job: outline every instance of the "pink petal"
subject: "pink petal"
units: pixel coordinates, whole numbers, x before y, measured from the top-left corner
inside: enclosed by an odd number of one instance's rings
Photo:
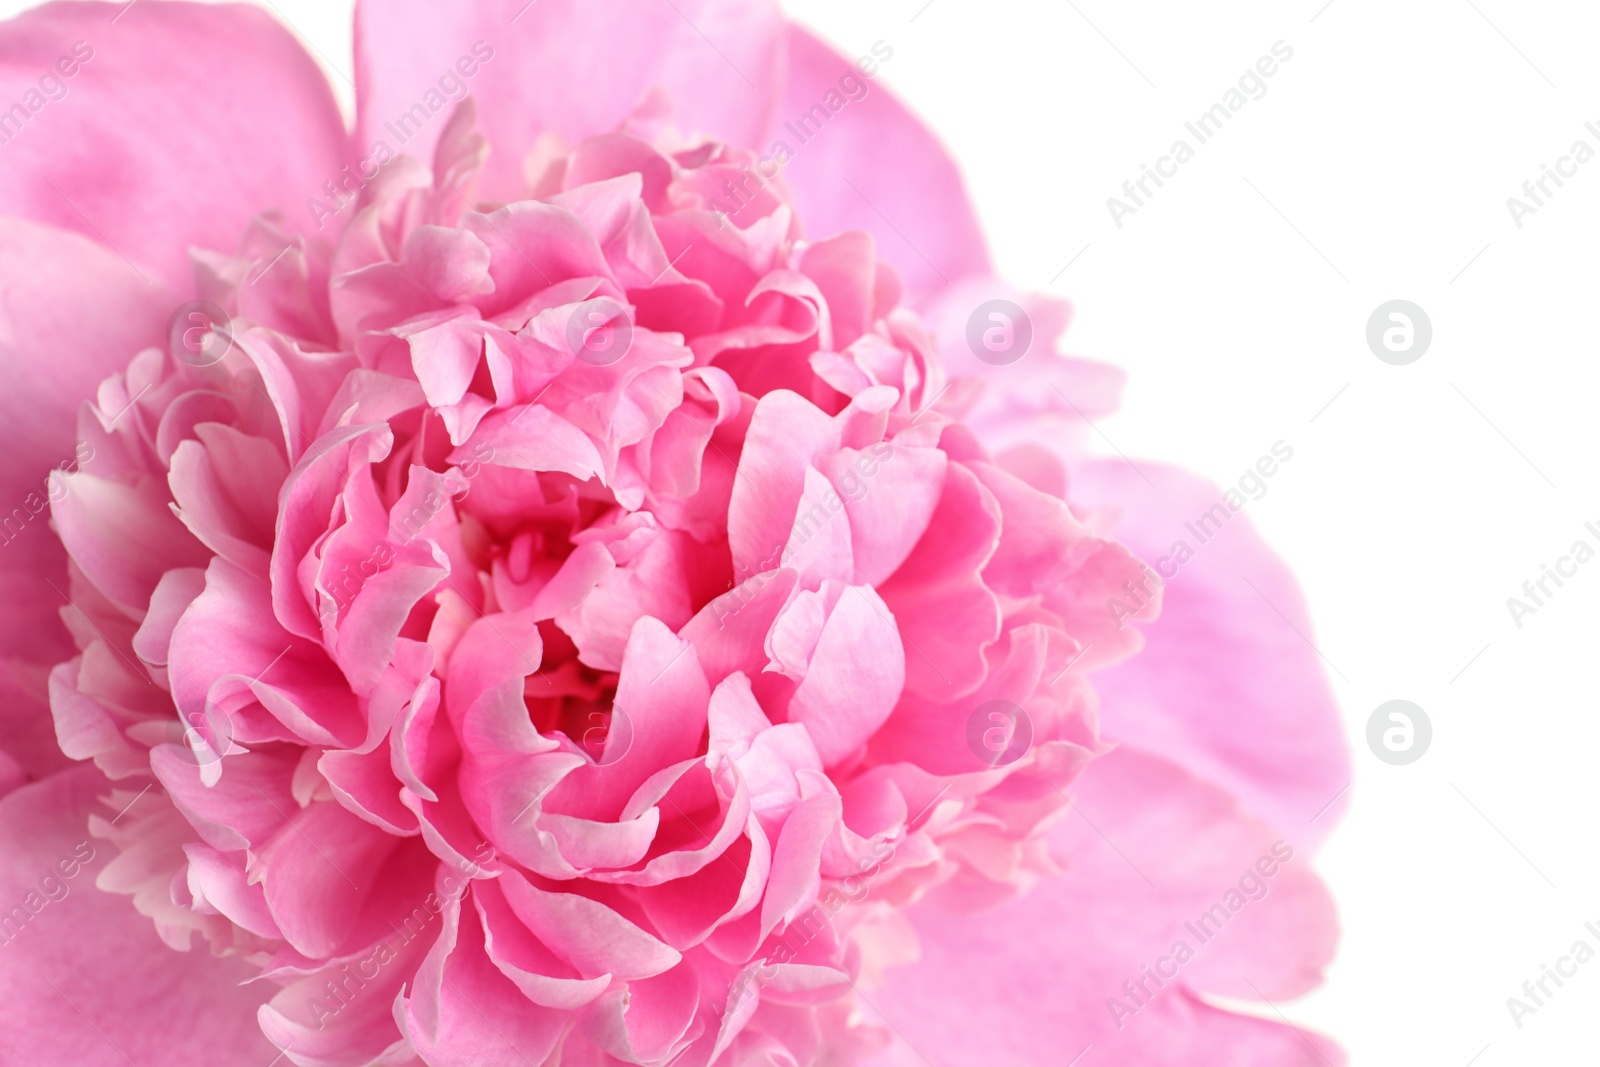
[[[527,405],[513,410],[497,411],[483,420],[469,445],[463,445],[451,457],[455,463],[471,458],[475,450],[489,450],[496,466],[513,467],[518,470],[560,470],[582,481],[601,473],[603,463],[589,435],[542,405]]]
[[[625,805],[639,787],[657,770],[692,757],[704,731],[711,692],[692,646],[671,633],[659,620],[646,616],[635,624],[624,655],[613,705],[629,718],[633,740],[626,754],[612,764],[586,764],[573,770],[546,799],[549,810],[591,818],[614,818],[622,814]]]
[[[302,810],[295,808],[280,812],[285,824],[258,858],[267,905],[289,944],[311,958],[325,958],[348,946],[351,918],[371,902],[380,907],[387,897],[387,888],[377,876],[399,839],[378,831],[339,804],[324,801]]]
[[[836,115],[828,112],[828,93],[840,100],[840,79],[852,76],[864,82],[855,64],[799,26],[790,26],[788,38],[790,71],[780,117],[794,126],[818,107],[829,116],[821,130],[803,142],[784,125],[774,135],[786,142],[794,160],[782,170],[810,234],[818,236],[862,229],[875,236],[880,253],[901,270],[913,305],[921,305],[939,290],[969,275],[990,271],[983,237],[956,165],[936,139],[879,81],[866,81],[870,91],[859,100],[848,100]]]
[[[946,454],[938,449],[881,443],[860,451],[847,448],[825,461],[822,467],[837,491],[849,520],[854,571],[853,582],[875,586],[888,578],[906,559],[929,526],[945,478]]]
[[[965,466],[951,463],[946,470],[943,491],[923,538],[895,574],[878,589],[894,618],[906,647],[906,688],[932,699],[948,701],[977,687],[986,675],[985,648],[999,637],[1001,618],[996,596],[983,584],[980,574],[997,547],[1001,531],[1000,510],[992,497]]]
[[[141,618],[162,575],[173,568],[203,566],[207,560],[203,546],[186,530],[168,507],[167,487],[148,477],[134,483],[79,473],[52,475],[54,502],[52,512],[60,537],[90,583],[132,618]]]
[[[0,416],[6,429],[7,462],[0,469],[0,491],[6,512],[0,516],[0,597],[7,606],[0,632],[0,647],[8,654],[55,661],[71,652],[55,608],[66,600],[65,554],[48,527],[49,493],[46,478],[52,468],[71,469],[91,456],[76,450],[74,430],[80,404],[92,398],[100,381],[122,368],[139,348],[162,343],[173,299],[163,287],[145,283],[115,252],[75,234],[18,219],[0,218]],[[11,145],[2,184],[14,173]]]
[[[230,856],[200,843],[191,843],[183,846],[188,863],[188,887],[197,901],[202,901],[242,927],[266,938],[279,939],[283,934],[272,919],[260,885],[249,883],[242,857],[238,854]]]
[[[483,931],[486,953],[496,967],[516,985],[521,994],[534,1003],[545,1007],[572,1010],[591,1002],[611,984],[609,973],[585,980],[573,965],[556,954],[529,929],[512,909],[498,880],[481,882],[474,887],[473,900]]]
[[[544,892],[513,872],[508,871],[497,881],[514,913],[542,944],[571,964],[580,974],[591,976],[607,974],[626,979],[648,978],[666,971],[680,962],[680,954],[603,903],[572,893]]]
[[[101,239],[154,277],[184,292],[192,289],[189,246],[231,251],[254,214],[279,208],[293,229],[314,229],[306,201],[322,195],[323,182],[337,181],[345,158],[345,132],[330,87],[316,64],[282,23],[265,10],[250,6],[143,4],[121,10],[111,5],[54,4],[36,8],[0,25],[0,96],[9,101],[35,89],[42,74],[76,72],[62,81],[68,98],[43,106],[4,147],[7,165],[0,172],[0,214],[25,216]]]
[[[1062,1063],[1090,1044],[1101,1060],[1173,1067],[1201,1062],[1257,1067],[1309,1067],[1343,1063],[1332,1043],[1271,1022],[1242,1018],[1202,1005],[1202,994],[1276,1001],[1298,995],[1316,985],[1338,938],[1331,899],[1299,850],[1263,824],[1240,813],[1230,797],[1164,761],[1125,748],[1094,762],[1078,783],[1076,805],[1049,838],[1066,869],[1020,898],[980,917],[956,917],[924,907],[911,912],[922,944],[922,962],[888,971],[887,987],[871,1001],[914,1048],[948,1063]],[[1143,979],[1148,967],[1168,973],[1161,988],[1149,979],[1137,1000],[1122,985]],[[1173,950],[1181,940],[1193,954],[1180,965]],[[1198,933],[1188,927],[1222,906]]]
[[[579,1029],[601,1048],[624,1063],[671,1063],[688,1042],[686,1034],[695,1018],[701,988],[696,971],[686,964],[658,976],[615,987],[579,1014]]]
[[[777,567],[791,535],[794,516],[804,488],[810,459],[838,449],[839,428],[824,412],[792,392],[780,391],[765,395],[756,406],[740,459],[729,510],[729,538],[733,553],[736,579],[742,580]]]
[[[842,351],[872,326],[875,276],[874,266],[875,246],[871,233],[855,231],[824,238],[806,248],[800,257],[800,269],[816,283],[826,301],[830,322],[828,347],[835,351]]]
[[[1141,626],[1146,648],[1127,665],[1095,674],[1105,737],[1168,757],[1242,798],[1247,810],[1286,830],[1296,831],[1310,848],[1335,826],[1340,808],[1335,801],[1352,780],[1349,759],[1338,714],[1303,601],[1292,574],[1261,540],[1246,515],[1234,515],[1204,543],[1187,528],[1224,500],[1222,490],[1180,470],[1142,462],[1139,467],[1155,482],[1154,490],[1122,462],[1106,462],[1073,467],[1073,500],[1089,504],[1112,499],[1123,514],[1113,533],[1151,566],[1168,575],[1159,620]],[[1172,573],[1175,542],[1186,541],[1194,557]]]
[[[81,767],[19,789],[0,800],[0,901],[22,902],[27,920],[0,950],[0,1032],[5,1033],[5,1061],[48,1067],[125,1067],[128,1062],[204,1067],[219,1063],[267,1063],[275,1053],[256,1025],[255,1010],[270,991],[258,985],[242,986],[257,970],[240,959],[217,959],[204,950],[176,952],[162,942],[149,920],[136,912],[129,899],[95,888],[95,873],[110,855],[109,845],[88,835],[89,813],[116,817],[95,799],[111,787],[92,767]],[[33,913],[27,901],[36,900],[42,905]]]
[[[789,536],[781,557],[785,565],[798,571],[802,586],[814,586],[827,579],[847,579],[854,571],[851,541],[851,523],[842,516],[844,500],[825,476],[814,467],[805,467],[803,489],[788,526]]]
[[[542,134],[554,134],[569,144],[617,129],[653,88],[662,87],[675,105],[678,126],[741,144],[757,144],[770,122],[780,88],[782,24],[772,0],[675,0],[674,4],[615,5],[576,0],[480,0],[444,5],[427,0],[361,0],[357,7],[355,47],[359,101],[358,144],[364,157],[377,142],[427,161],[445,123],[449,102],[469,92],[476,99],[483,130],[494,147],[483,174],[482,193],[489,200],[521,200],[525,187],[523,162]]]
[[[180,517],[192,534],[213,551],[256,573],[266,575],[276,517],[275,498],[259,491],[262,486],[280,486],[289,473],[283,457],[268,439],[248,436],[223,424],[203,423],[194,428],[199,440],[183,440],[172,456],[168,481]]]
[[[821,885],[819,871],[821,851],[828,838],[837,826],[841,813],[841,800],[831,788],[809,797],[790,813],[774,847],[771,871],[761,911],[762,931],[769,931],[781,923],[788,924],[815,901]]]
[[[828,582],[820,595],[835,599],[811,653],[810,664],[789,705],[789,720],[805,725],[825,766],[838,764],[858,750],[887,719],[901,695],[906,673],[906,656],[894,618],[873,588]]]
[[[267,584],[216,556],[206,571],[206,590],[189,605],[173,632],[169,670],[175,702],[184,711],[219,708],[225,716],[257,703],[299,737],[314,738],[326,745],[354,746],[364,739],[366,731],[354,694],[321,647],[291,636],[278,626],[272,616]],[[246,723],[236,722],[240,734],[247,734]]]
[[[784,608],[796,582],[795,571],[786,568],[753,575],[726,593],[711,601],[680,631],[680,636],[693,644],[710,683],[717,684],[734,671],[759,672],[767,662],[764,646],[765,636],[780,611]]]
[[[49,702],[47,668],[18,660],[0,660],[0,749],[22,777],[11,780],[10,789],[21,785],[23,780],[38,780],[70,766],[71,762],[63,753],[55,734]],[[10,790],[6,787],[0,787],[0,797]]]
[[[423,961],[413,985],[395,1002],[395,1020],[431,1067],[524,1067],[544,1061],[562,1033],[563,1013],[531,1004],[486,955],[483,928],[470,904],[465,910],[458,895],[443,900],[443,932]]]

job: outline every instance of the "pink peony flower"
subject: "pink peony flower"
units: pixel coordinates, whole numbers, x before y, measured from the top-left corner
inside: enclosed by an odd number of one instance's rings
[[[1159,566],[1177,529],[1223,496],[1177,470],[1088,458],[1084,420],[1115,408],[1118,374],[1053,354],[1067,308],[997,283],[955,169],[929,134],[874,80],[894,46],[844,59],[759,1],[362,3],[356,15],[358,119],[348,134],[325,82],[287,30],[254,8],[51,3],[0,29],[0,237],[0,370],[8,451],[0,583],[7,598],[0,747],[0,1063],[389,1065],[1017,1063],[1266,1064],[1340,1062],[1327,1040],[1214,1005],[1217,996],[1274,1001],[1314,987],[1337,939],[1331,902],[1308,865],[1349,774],[1294,580],[1232,513],[1178,573]]]

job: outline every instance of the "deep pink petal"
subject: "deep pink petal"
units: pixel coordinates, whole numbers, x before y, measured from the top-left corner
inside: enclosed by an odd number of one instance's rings
[[[621,814],[630,797],[655,770],[692,757],[706,723],[710,691],[693,646],[672,634],[660,621],[647,616],[635,623],[623,660],[614,704],[630,720],[633,740],[625,757],[608,764],[586,764],[573,770],[549,796],[548,807],[560,813],[596,818],[614,818]]]
[[[971,691],[982,682],[986,671],[984,649],[999,636],[1001,617],[995,594],[978,577],[998,544],[1001,528],[999,506],[966,467],[952,463],[946,468],[942,495],[934,511],[927,532],[906,561],[878,590],[894,617],[906,648],[906,688],[932,699],[947,700]]]
[[[0,797],[25,780],[37,780],[70,766],[71,762],[62,752],[54,731],[54,725],[48,702],[48,671],[42,666],[17,660],[0,660],[0,752],[9,760],[19,776],[0,786]]]

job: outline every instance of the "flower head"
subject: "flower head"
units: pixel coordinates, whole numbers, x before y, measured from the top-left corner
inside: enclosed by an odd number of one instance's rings
[[[1022,424],[1080,429],[1084,411],[1017,391],[1049,377],[1113,395],[1107,374],[1048,351],[1066,316],[1057,304],[999,297],[948,161],[871,78],[757,4],[703,3],[692,12],[546,2],[530,14],[485,4],[458,16],[372,4],[357,15],[362,114],[349,149],[291,41],[259,15],[149,2],[121,27],[172,47],[195,36],[239,61],[214,77],[234,89],[289,86],[290,167],[261,175],[245,155],[227,162],[242,177],[182,208],[184,251],[143,219],[118,218],[101,247],[36,222],[4,222],[0,242],[38,251],[50,300],[93,299],[92,323],[5,304],[27,343],[58,343],[69,359],[23,464],[48,499],[51,529],[18,533],[39,574],[7,569],[28,604],[59,613],[67,633],[16,634],[10,652],[48,669],[55,738],[79,772],[17,744],[14,809],[53,790],[82,812],[100,889],[127,896],[167,947],[250,986],[209,1011],[196,1053],[272,1043],[296,1063],[822,1064],[906,1055],[908,1038],[866,998],[919,953],[945,950],[911,914],[970,915],[1096,868],[1092,851],[1059,848],[1073,791],[1101,789],[1158,813],[1203,811],[1229,788],[1280,816],[1249,755],[1161,747],[1159,713],[1135,716],[1116,740],[1150,740],[1111,757],[1090,675],[1137,653],[1165,584],[1110,533],[1115,506],[1136,507],[1117,475],[1086,461],[1071,439],[1019,444]],[[976,294],[1022,314],[1036,356],[1018,372],[948,335]],[[926,256],[878,206],[894,168],[849,172],[867,127],[927,166],[888,207],[924,224]],[[139,194],[127,185],[56,186],[47,150],[26,164],[84,221]],[[103,8],[51,7],[4,28],[41,55]],[[1298,867],[1280,882],[1308,930],[1332,930],[1320,886]],[[1192,828],[1248,853],[1265,831],[1224,811]],[[38,185],[0,182],[10,207],[60,223]],[[780,107],[810,119],[806,143],[765,142]],[[94,74],[128,75],[109,40],[81,74]],[[1329,946],[1312,938],[1300,970],[1272,988],[1304,982]],[[64,439],[77,445],[47,476],[32,468]],[[39,691],[44,668],[17,667],[14,688]],[[1,361],[10,375],[39,356],[21,345]],[[915,256],[892,265],[884,224]],[[84,115],[106,144],[112,119]],[[937,935],[980,921],[943,917]],[[188,973],[178,996],[205,1002]]]

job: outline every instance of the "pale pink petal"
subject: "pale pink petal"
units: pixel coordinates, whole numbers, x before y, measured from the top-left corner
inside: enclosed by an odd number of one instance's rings
[[[966,276],[990,271],[987,252],[957,166],[931,132],[894,97],[881,80],[867,81],[868,95],[845,103],[840,79],[863,79],[855,63],[798,26],[790,26],[788,40],[790,73],[781,116],[793,124],[822,108],[822,130],[803,141],[783,127],[774,136],[786,140],[793,159],[783,170],[784,180],[793,188],[803,219],[817,235],[864,229],[875,237],[880,254],[893,260],[903,275],[914,306]],[[881,73],[899,42],[885,42],[875,56],[873,69]],[[828,101],[830,91],[844,105],[833,111]],[[815,130],[816,117],[804,128]]]
[[[951,1062],[1051,1063],[1076,1055],[1088,1044],[1107,1061],[1173,1065],[1221,1061],[1248,1067],[1304,1067],[1343,1061],[1333,1044],[1272,1022],[1238,1019],[1212,1009],[1197,1010],[1204,994],[1280,1002],[1314,986],[1332,954],[1338,928],[1330,900],[1301,849],[1237,809],[1227,795],[1159,759],[1126,750],[1098,760],[1079,782],[1076,805],[1049,838],[1066,868],[1024,897],[983,916],[956,917],[923,907],[914,916],[922,948],[920,963],[890,971],[886,988],[871,999],[911,1046]],[[1192,954],[1180,965],[1179,942]],[[1159,967],[1165,979],[1145,978]]]
[[[209,1067],[219,1062],[267,1063],[275,1053],[256,1025],[255,1010],[270,991],[258,985],[242,985],[256,970],[241,960],[216,959],[203,950],[180,953],[163,944],[149,923],[125,897],[100,891],[92,883],[112,849],[88,833],[89,814],[116,817],[96,799],[111,787],[93,768],[84,767],[29,785],[0,799],[0,899],[22,908],[25,919],[5,926],[6,944],[0,948],[0,1019],[7,1061],[51,1067],[126,1067],[127,1062]]]
[[[756,144],[769,126],[779,94],[783,23],[770,1],[688,0],[636,8],[587,3],[582,0],[476,0],[446,7],[420,0],[362,0],[357,9],[356,36],[360,156],[368,156],[377,141],[427,160],[446,120],[441,111],[469,90],[476,99],[484,130],[495,147],[484,174],[482,194],[499,202],[518,199],[525,188],[524,161],[542,134],[554,135],[569,144],[617,129],[654,88],[666,91],[682,128],[745,144]]]
[[[166,487],[147,478],[134,485],[81,472],[52,475],[53,517],[62,541],[90,582],[115,605],[136,618],[148,607],[151,596],[165,571],[182,567],[198,567],[206,562],[204,547],[187,531],[168,508]]]
[[[25,216],[103,241],[159,280],[183,292],[192,289],[188,248],[232,249],[253,214],[277,208],[294,230],[315,230],[305,201],[322,195],[323,183],[337,180],[345,158],[345,132],[329,85],[315,62],[270,12],[249,6],[142,4],[127,10],[111,4],[48,4],[0,24],[0,96],[15,101],[47,74],[65,74],[66,98],[35,113],[5,146],[7,163],[0,175],[0,214]]]
[[[808,665],[787,709],[791,720],[805,725],[825,765],[837,764],[857,751],[886,720],[899,699],[904,682],[906,655],[895,621],[876,591],[866,586],[844,586],[834,581],[825,584],[823,594],[834,602],[810,652]]]
[[[1140,469],[1155,482],[1155,489],[1119,461],[1073,467],[1074,498],[1092,505],[1104,502],[1120,513],[1112,531],[1166,581],[1160,618],[1140,624],[1146,647],[1132,664],[1095,674],[1106,736],[1182,762],[1186,768],[1236,793],[1251,812],[1315,845],[1335,826],[1351,776],[1348,751],[1323,660],[1312,643],[1317,640],[1295,579],[1255,531],[1248,516],[1231,512],[1222,490],[1178,469],[1140,461]],[[1192,558],[1178,566],[1178,542],[1186,544]]]
[[[737,578],[744,578],[776,568],[792,532],[793,519],[804,488],[810,459],[838,449],[838,427],[818,408],[790,392],[769,393],[756,407],[735,481],[728,522]]]
[[[586,976],[608,974],[627,979],[647,978],[668,970],[680,962],[680,954],[604,904],[576,894],[543,892],[511,872],[499,878],[499,885],[514,913],[541,942]]]

